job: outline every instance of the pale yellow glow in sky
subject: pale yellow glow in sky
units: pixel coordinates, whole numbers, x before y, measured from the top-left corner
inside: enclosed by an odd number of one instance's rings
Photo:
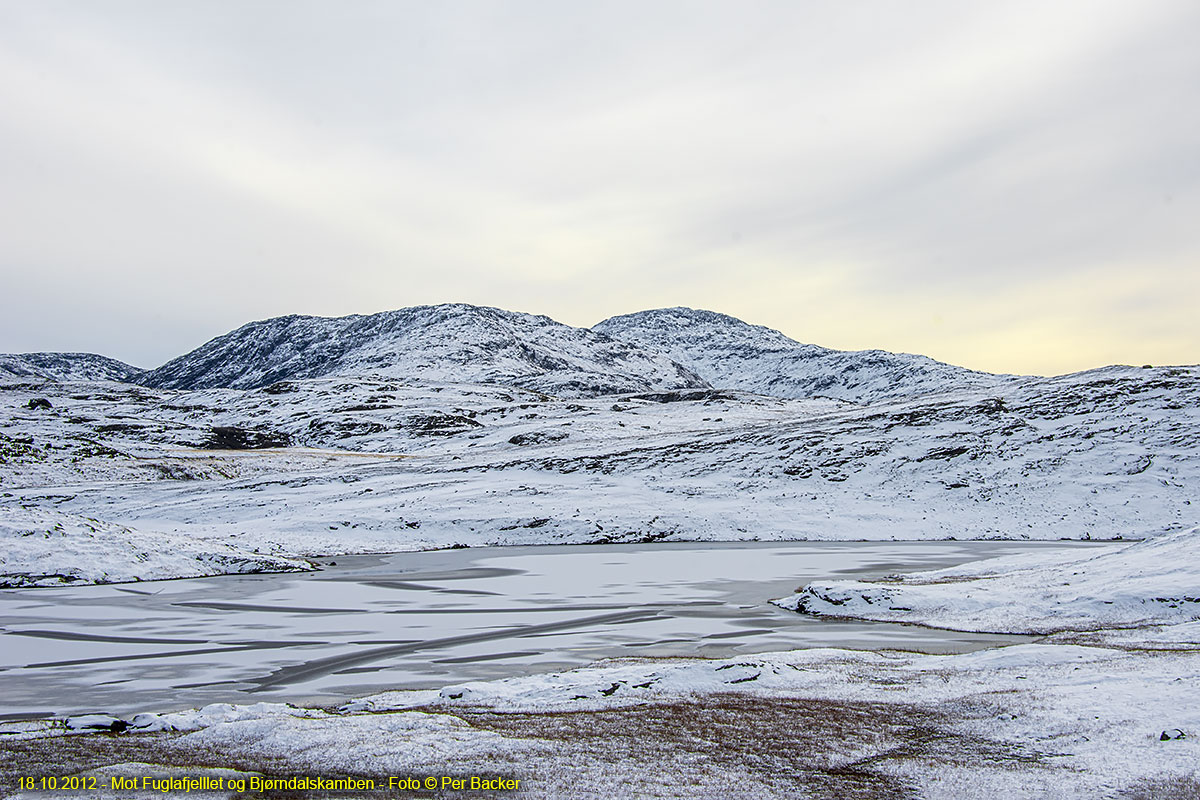
[[[468,4],[459,9],[365,1],[344,11],[270,4],[219,15],[206,3],[137,4],[101,11],[86,3],[9,4],[0,9],[0,266],[9,287],[0,321],[0,351],[92,350],[151,367],[249,320],[297,312],[330,316],[441,302],[467,302],[543,314],[576,326],[647,308],[682,305],[721,311],[824,347],[914,352],[980,370],[1048,374],[1118,363],[1200,363],[1200,161],[1200,107],[1180,101],[1200,91],[1200,52],[1191,40],[1200,8],[1183,0],[1025,2],[980,6],[930,0],[907,6],[778,2],[604,6]]]

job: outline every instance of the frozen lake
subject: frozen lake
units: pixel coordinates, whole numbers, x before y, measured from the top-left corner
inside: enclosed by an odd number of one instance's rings
[[[1011,553],[1094,543],[938,542],[669,543],[645,545],[511,547],[343,557],[319,573],[219,577],[77,588],[0,590],[0,680],[3,684],[0,718],[101,711],[120,714],[169,710],[217,702],[331,703],[389,688],[431,688],[463,681],[569,668],[603,658],[626,656],[721,656],[807,647],[895,648],[928,652],[961,652],[1029,638],[965,634],[888,624],[820,621],[777,609],[766,602],[817,578],[870,576],[940,567]]]

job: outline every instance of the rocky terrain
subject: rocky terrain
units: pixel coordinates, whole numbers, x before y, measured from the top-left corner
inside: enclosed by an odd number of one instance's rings
[[[0,356],[0,376],[13,379],[110,380],[168,389],[261,388],[280,381],[332,377],[375,378],[407,382],[496,384],[563,397],[588,397],[625,393],[717,388],[788,398],[826,397],[862,403],[963,389],[995,387],[1012,378],[971,371],[919,356],[878,351],[844,352],[795,341],[778,332],[714,312],[682,308],[662,309],[609,318],[588,329],[570,327],[541,316],[463,304],[444,304],[337,318],[290,316],[251,322],[157,368],[145,371],[98,355],[44,353]]]
[[[667,797],[795,797],[798,784],[827,797],[1195,797],[1200,576],[1195,564],[1200,486],[1200,367],[1111,367],[1051,378],[985,375],[916,356],[829,351],[711,312],[672,308],[614,318],[585,331],[539,317],[468,306],[438,306],[341,319],[286,317],[247,325],[148,373],[95,355],[45,354],[0,357],[0,587],[35,587],[316,568],[324,555],[484,545],[774,539],[1133,539],[1131,544],[1048,554],[1043,550],[931,573],[811,583],[776,604],[809,615],[1049,636],[1044,641],[950,656],[812,649],[727,659],[635,659],[570,671],[365,697],[334,710],[265,703],[166,713],[7,722],[0,726],[0,751],[25,774],[125,774],[131,764],[153,774],[447,773],[466,768],[520,773],[531,797],[629,796],[633,786]]]
[[[558,399],[535,391],[466,384],[403,384],[398,381],[330,378],[281,382],[256,390],[153,390],[128,384],[49,382],[7,384],[0,426],[0,507],[54,510],[147,530],[231,542],[279,557],[469,545],[700,539],[1141,538],[1193,527],[1200,474],[1200,385],[1196,368],[1121,368],[1053,378],[1006,381],[999,389],[969,389],[863,406],[829,399],[783,399],[737,392],[694,390]],[[78,556],[60,549],[63,571]]]
[[[945,364],[923,356],[898,354],[877,350],[849,352],[796,342],[779,332],[714,312],[681,307],[640,312],[606,319],[592,329],[661,354],[693,371],[715,387],[788,398],[823,396],[862,403],[961,389],[998,387],[1011,377],[987,374]]]
[[[568,397],[706,387],[700,378],[660,354],[580,328],[572,328],[545,317],[461,304],[415,307],[371,315],[334,318],[291,316],[247,324],[145,374],[138,382],[157,388],[261,388],[280,381],[333,376],[376,377],[413,382],[498,384]]]
[[[144,370],[114,359],[90,353],[66,353],[45,352],[18,354],[0,354],[0,380],[101,381],[135,382],[144,374]]]
[[[234,544],[275,559],[331,553],[470,545],[698,539],[1141,538],[1195,526],[1194,498],[1200,495],[1200,371],[1193,367],[1113,367],[1054,378],[988,376],[905,355],[840,353],[798,344],[773,331],[707,312],[673,309],[614,318],[596,327],[637,342],[633,344],[538,317],[469,306],[438,306],[341,319],[290,317],[250,324],[137,379],[143,383],[213,387],[177,389],[72,377],[65,364],[105,366],[103,359],[68,356],[38,362],[59,367],[54,376],[9,378],[0,384],[0,504],[13,515],[47,510],[147,532]],[[8,553],[0,572],[11,575],[59,574],[90,580],[76,562],[91,558],[57,540],[50,561]],[[110,562],[104,580],[138,579],[151,573]],[[838,364],[834,383],[812,382],[819,363]],[[841,392],[855,398],[773,396],[766,389],[784,394]],[[179,574],[205,574],[212,566],[180,561]]]

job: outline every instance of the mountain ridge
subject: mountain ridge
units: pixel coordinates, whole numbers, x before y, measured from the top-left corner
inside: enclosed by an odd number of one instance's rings
[[[458,303],[409,307],[372,314],[325,317],[294,314],[249,322],[153,369],[144,370],[101,355],[85,353],[0,354],[0,380],[105,380],[132,383],[158,389],[259,388],[284,380],[335,377],[370,377],[419,383],[454,383],[498,385],[570,397],[717,389],[788,398],[824,397],[862,404],[962,389],[997,389],[1019,379],[942,363],[926,356],[877,350],[843,351],[797,341],[779,331],[718,312],[677,306],[613,316],[585,329],[566,325],[545,316]]]
[[[896,353],[880,350],[842,351],[799,342],[778,331],[717,312],[675,306],[616,316],[597,323],[593,329],[660,353],[695,372],[718,389],[730,389],[787,398],[823,396],[860,403],[939,392],[954,388],[988,388],[1009,382],[1016,376],[996,375],[947,364],[922,355]]]
[[[446,304],[434,306],[418,306],[373,314],[338,317],[287,316],[252,322],[215,339],[147,373],[138,382],[154,388],[187,389],[215,388],[258,389],[282,380],[338,376],[370,376],[429,382],[502,384],[567,397],[710,387],[701,378],[659,354],[587,329],[569,327],[548,317],[464,304]]]
[[[107,380],[129,383],[134,382],[147,371],[110,357],[93,353],[75,352],[32,352],[28,353],[0,354],[0,378],[52,380],[56,381],[73,380]]]

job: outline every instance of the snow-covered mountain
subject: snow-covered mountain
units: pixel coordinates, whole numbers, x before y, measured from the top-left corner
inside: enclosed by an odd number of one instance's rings
[[[103,381],[134,382],[146,371],[111,358],[91,353],[38,352],[21,354],[0,354],[0,380],[10,380]]]
[[[939,362],[924,356],[892,353],[878,350],[846,352],[798,342],[773,329],[749,324],[730,316],[709,311],[678,307],[637,312],[604,320],[593,327],[595,331],[664,355],[688,368],[715,387],[789,398],[823,396],[863,403],[968,388],[982,388],[1001,384],[1007,377],[978,372]]]
[[[797,342],[777,331],[713,312],[683,308],[659,309],[610,318],[589,329],[571,327],[542,316],[463,304],[448,304],[334,318],[293,315],[251,322],[153,370],[142,370],[99,355],[71,353],[42,353],[0,356],[0,379],[101,380],[132,382],[159,389],[260,388],[282,381],[330,377],[372,377],[412,384],[461,383],[501,385],[568,397],[712,388],[737,390],[784,398],[827,397],[860,403],[998,386],[1012,379],[944,364],[926,357],[878,351],[845,352]]]
[[[1128,797],[1167,796],[1135,778],[1193,774],[1200,726],[1200,367],[1106,368],[1050,378],[985,375],[913,356],[829,351],[711,312],[671,309],[613,318],[589,332],[524,314],[465,306],[438,306],[338,319],[288,317],[247,325],[145,376],[110,359],[61,353],[0,359],[0,587],[41,587],[333,567],[329,556],[467,546],[756,540],[862,540],[877,575],[851,583],[839,566],[778,605],[812,614],[998,632],[1048,634],[1040,641],[951,656],[918,655],[900,628],[878,633],[884,654],[817,648],[764,656],[740,638],[737,660],[658,658],[642,651],[583,670],[375,695],[332,712],[270,702],[119,719],[95,713],[58,721],[0,723],[17,745],[85,739],[62,731],[118,730],[108,772],[161,757],[161,731],[179,731],[168,765],[185,769],[216,747],[293,775],[378,761],[391,774],[438,774],[452,770],[530,775],[537,796],[564,796],[561,764],[589,758],[585,771],[627,786],[659,773],[696,796],[694,774],[666,769],[698,741],[725,756],[730,742],[775,741],[797,718],[837,717],[841,726],[809,738],[842,748],[818,753],[821,763],[862,764],[943,730],[952,750],[926,749],[902,765],[914,795],[927,796],[967,773],[966,795],[1109,796],[1122,787],[1150,787]],[[888,539],[1146,539],[1064,551],[1043,546],[1005,559],[905,577]],[[130,676],[128,660],[244,650],[239,616],[226,624],[238,639],[170,639],[82,637],[89,662],[111,661],[112,683],[200,687],[170,665]],[[68,697],[78,665],[56,649],[75,635],[22,607],[5,632],[22,638],[7,669],[44,668],[28,679]],[[346,664],[396,656],[389,638],[407,626],[432,649],[460,639],[405,621],[353,634],[366,660],[318,659],[312,650],[244,657],[299,679],[274,688],[307,697],[311,663],[352,673]],[[617,618],[654,624],[654,606],[576,604],[547,594],[535,606],[554,615],[548,625],[504,622],[508,640]],[[723,714],[719,733],[699,729],[675,751],[629,746],[637,708],[675,720]],[[562,734],[560,709],[590,730],[620,709],[609,756]],[[258,616],[265,607],[242,602],[237,581],[205,585],[221,603],[169,603]],[[513,738],[467,722],[490,709],[525,713]],[[792,783],[747,784],[739,772],[704,796],[751,785],[758,796],[795,797]],[[755,749],[724,763],[763,761],[762,775],[820,775],[790,761],[778,770]],[[515,674],[548,664],[542,653],[500,652]],[[478,597],[479,610],[510,612],[506,596],[408,583]],[[123,600],[170,589],[115,587],[121,615],[135,613]],[[629,580],[653,582],[660,562],[649,557]],[[877,732],[890,725],[917,738],[880,741]],[[272,688],[241,671],[222,683]],[[521,722],[538,715],[555,723],[540,734]],[[629,754],[666,753],[628,768]],[[711,606],[714,593],[699,586],[696,600]],[[964,758],[963,736],[982,744]],[[306,611],[270,600],[276,612]]]
[[[546,317],[463,304],[414,307],[370,315],[334,318],[288,316],[250,323],[148,373],[138,382],[157,388],[259,388],[284,380],[337,376],[373,376],[408,382],[448,382],[500,384],[570,397],[708,387],[702,379],[659,353],[588,330],[570,327]]]

